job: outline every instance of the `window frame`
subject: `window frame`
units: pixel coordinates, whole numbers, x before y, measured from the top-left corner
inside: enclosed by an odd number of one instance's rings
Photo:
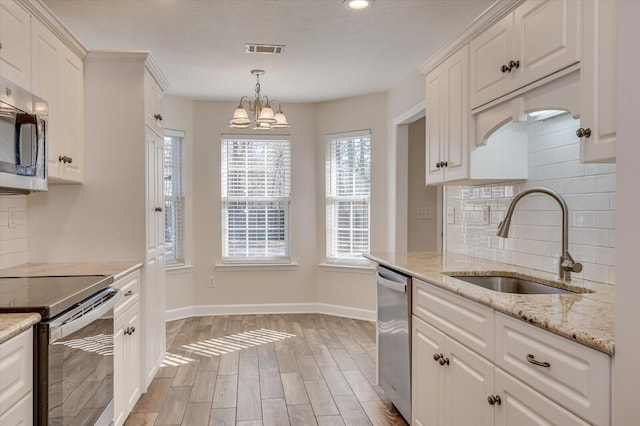
[[[268,135],[262,134],[221,134],[221,224],[221,250],[221,265],[232,266],[263,265],[291,265],[291,210],[292,158],[291,136],[287,134]],[[278,141],[287,143],[288,153],[287,187],[289,193],[276,196],[225,196],[225,186],[226,182],[225,173],[227,166],[225,162],[226,140],[263,141]],[[227,213],[227,206],[232,202],[251,202],[252,198],[257,203],[281,203],[284,208],[284,225],[283,229],[284,239],[284,255],[280,256],[229,256]],[[265,235],[268,231],[265,226]],[[265,225],[267,221],[265,217]]]
[[[371,249],[371,165],[372,145],[371,131],[368,129],[354,131],[335,133],[325,135],[326,148],[325,159],[325,261],[327,265],[343,266],[366,267],[371,263],[361,255],[357,257],[334,256],[332,250],[333,243],[337,238],[337,227],[334,223],[334,216],[330,214],[331,206],[337,204],[341,200],[344,202],[366,202],[367,210],[367,249],[361,254],[368,254]],[[359,196],[343,196],[335,195],[335,178],[332,174],[336,171],[333,163],[335,159],[332,150],[332,145],[334,141],[359,138],[363,138],[368,137],[369,149],[368,153],[369,159],[368,170],[369,168],[369,181],[368,194]],[[353,245],[353,240],[350,241],[351,245]],[[331,233],[336,231],[336,235]]]
[[[177,149],[179,156],[176,162],[175,156],[175,149],[172,155],[172,168],[178,168],[177,179],[173,181],[173,189],[176,194],[172,196],[166,193],[165,157],[166,153],[163,156],[163,189],[165,201],[164,211],[165,253],[165,268],[178,268],[186,265],[186,204],[185,181],[185,132],[180,130],[168,129],[164,129],[163,134],[163,142],[166,150],[167,143],[165,138],[175,138],[178,142],[178,147]],[[167,216],[171,211],[181,217],[175,217],[175,221],[178,225],[175,231],[174,257],[167,256],[167,241],[166,237],[167,229]],[[168,208],[170,203],[175,201],[175,205],[174,209]]]

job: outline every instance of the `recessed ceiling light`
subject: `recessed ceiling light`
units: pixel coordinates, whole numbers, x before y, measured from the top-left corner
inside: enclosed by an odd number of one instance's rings
[[[361,10],[367,8],[374,1],[372,0],[343,0],[343,6],[349,10]]]

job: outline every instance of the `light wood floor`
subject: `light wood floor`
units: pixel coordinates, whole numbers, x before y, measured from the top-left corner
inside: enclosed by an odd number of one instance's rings
[[[375,386],[375,325],[368,322],[317,314],[285,314],[202,317],[176,321],[167,324],[167,365],[160,368],[147,393],[142,396],[125,425],[265,425],[407,425],[397,412],[386,407],[381,398],[382,391]]]

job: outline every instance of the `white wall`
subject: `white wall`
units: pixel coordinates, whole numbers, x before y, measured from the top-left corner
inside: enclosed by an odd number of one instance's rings
[[[316,195],[316,165],[315,150],[316,108],[309,104],[289,104],[283,105],[292,128],[277,133],[291,133],[292,161],[292,199],[290,209],[291,218],[290,227],[292,260],[298,264],[294,267],[282,268],[215,268],[222,258],[221,235],[221,133],[244,133],[230,130],[227,123],[236,106],[235,102],[214,102],[196,101],[194,105],[193,197],[194,256],[193,285],[195,304],[200,306],[217,305],[316,303],[315,269],[317,264],[316,225],[317,216]],[[215,288],[208,288],[208,276],[215,276]],[[251,134],[251,129],[243,132]],[[210,312],[216,311],[214,306]]]
[[[384,251],[387,246],[387,210],[388,203],[387,182],[389,170],[389,163],[387,147],[388,139],[387,93],[377,93],[368,95],[320,103],[317,107],[317,128],[315,136],[315,164],[317,169],[315,186],[317,194],[317,221],[315,227],[318,254],[316,263],[323,263],[325,259],[325,170],[326,134],[336,133],[367,129],[371,129],[371,214],[370,223],[371,235],[370,239],[371,251]],[[372,311],[376,310],[376,289],[373,271],[361,271],[332,267],[319,267],[317,273],[317,299],[319,303],[347,306]]]
[[[569,210],[569,250],[576,261],[584,264],[583,272],[572,274],[576,277],[607,283],[615,283],[615,260],[616,164],[580,164],[580,143],[575,134],[580,125],[579,120],[574,120],[568,113],[554,118],[530,124],[528,128],[529,135],[528,148],[528,180],[523,184],[473,187],[448,187],[446,192],[447,250],[482,258],[499,261],[553,273],[558,271],[558,260],[561,253],[561,211],[557,203],[546,195],[528,196],[518,203],[514,214],[509,239],[504,239],[496,236],[497,225],[502,219],[514,194],[535,187],[547,187],[563,195]],[[486,207],[490,207],[490,224],[486,225]]]
[[[143,66],[140,60],[129,62],[85,62],[85,181],[83,185],[71,185],[49,184],[49,192],[33,193],[27,196],[29,228],[29,261],[34,262],[96,261],[124,260],[143,261],[145,250],[145,170]]]
[[[0,196],[0,269],[15,266],[28,262],[28,232],[27,209],[26,195],[15,195],[13,196]]]
[[[437,220],[439,216],[437,210],[437,188],[433,186],[426,187],[425,182],[426,169],[425,164],[426,138],[425,117],[408,125],[408,166],[406,170],[408,175],[407,244],[407,251],[437,251]],[[431,215],[431,219],[420,219],[416,218],[418,208],[429,209]]]
[[[194,305],[195,301],[194,288],[194,272],[192,267],[194,255],[193,248],[194,225],[193,218],[193,160],[194,130],[193,119],[194,115],[193,100],[171,96],[164,96],[163,101],[163,121],[165,129],[184,131],[184,176],[185,206],[185,242],[184,246],[186,268],[167,269],[166,282],[166,306],[167,310]]]
[[[640,198],[638,197],[640,146],[637,135],[638,111],[640,111],[640,85],[637,72],[640,67],[640,57],[637,53],[637,42],[640,38],[640,27],[637,22],[640,15],[640,2],[630,1],[620,1],[618,27],[619,31],[618,82],[617,163],[618,171],[617,175],[618,211],[617,222],[619,230],[616,241],[617,250],[616,259],[617,269],[616,290],[616,324],[613,393],[613,412],[615,425],[628,425],[637,424],[640,417],[640,404],[637,390],[640,382],[640,369],[637,362],[640,357],[640,331],[638,316],[640,305],[640,286],[638,282],[638,270],[640,247],[640,223],[637,218],[640,207]]]

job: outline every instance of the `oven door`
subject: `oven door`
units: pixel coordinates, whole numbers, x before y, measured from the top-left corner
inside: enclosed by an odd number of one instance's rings
[[[120,295],[117,290],[107,288],[50,320],[40,323],[38,333],[38,377],[36,385],[38,396],[36,400],[36,417],[39,425],[110,425],[113,417],[113,329],[114,325],[113,308]]]

